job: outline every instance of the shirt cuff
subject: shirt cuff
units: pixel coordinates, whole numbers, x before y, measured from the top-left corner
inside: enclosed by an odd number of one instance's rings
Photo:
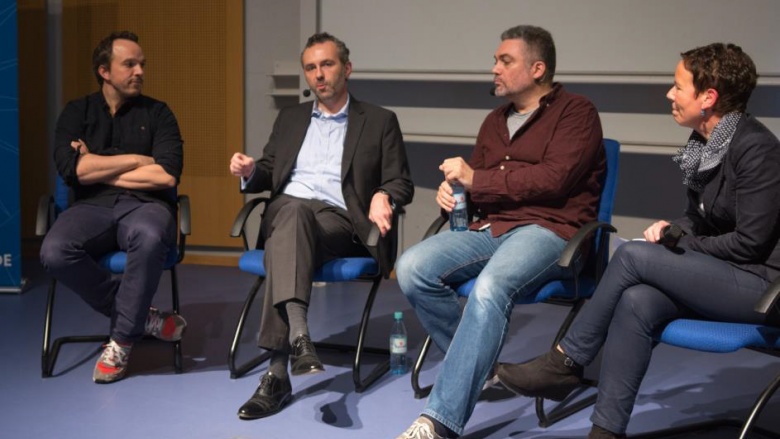
[[[240,177],[240,187],[241,191],[244,191],[245,190],[248,183],[248,181],[252,179],[255,173],[256,169],[255,169],[251,175],[247,178],[243,177]]]

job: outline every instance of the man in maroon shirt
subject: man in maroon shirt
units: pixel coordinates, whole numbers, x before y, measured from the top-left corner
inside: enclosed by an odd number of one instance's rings
[[[468,162],[459,157],[445,159],[440,168],[444,177],[435,200],[444,212],[451,212],[455,204],[450,183],[462,184],[469,198],[469,210],[475,217],[468,231],[440,233],[410,248],[399,259],[396,270],[400,286],[414,308],[420,321],[440,349],[447,353],[427,404],[420,417],[398,439],[437,439],[460,436],[474,408],[484,383],[491,375],[505,337],[513,305],[518,298],[532,293],[549,280],[567,277],[568,273],[556,265],[560,253],[579,227],[596,218],[600,191],[599,178],[605,168],[601,124],[596,108],[586,98],[566,92],[561,85],[553,82],[555,67],[555,47],[549,31],[533,26],[517,26],[504,32],[494,58],[493,72],[496,96],[505,96],[509,102],[491,112],[481,126],[471,158]],[[457,295],[451,287],[475,277],[476,282],[462,315]]]

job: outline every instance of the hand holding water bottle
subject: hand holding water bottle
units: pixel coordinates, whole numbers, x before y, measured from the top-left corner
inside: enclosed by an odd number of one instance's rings
[[[462,184],[466,190],[470,190],[472,186],[474,171],[463,158],[459,157],[445,159],[439,168],[444,174],[444,180],[451,182],[456,182]]]
[[[465,190],[471,188],[474,171],[461,157],[447,159],[441,164],[439,168],[444,174],[445,180],[440,187],[437,196],[437,203],[446,211],[450,214],[450,229],[454,231],[463,231],[467,230],[469,221],[467,207]]]

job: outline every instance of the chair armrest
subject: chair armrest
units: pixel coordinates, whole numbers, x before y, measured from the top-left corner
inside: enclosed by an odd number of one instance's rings
[[[441,229],[448,221],[448,215],[444,214],[447,216],[438,216],[431,224],[426,231],[422,239],[425,239],[438,233]]]
[[[583,246],[596,231],[601,230],[605,230],[610,233],[614,233],[618,231],[611,224],[597,221],[593,221],[584,225],[577,232],[567,244],[563,251],[557,265],[563,268],[570,268],[572,261],[581,250]]]
[[[189,236],[191,233],[191,213],[190,200],[187,195],[179,195],[178,198],[179,211],[180,231],[182,235]]]
[[[243,233],[244,226],[252,210],[260,204],[270,201],[267,197],[259,197],[250,200],[244,205],[237,215],[232,226],[230,236],[233,237],[240,237]]]
[[[376,247],[378,243],[380,235],[380,231],[378,226],[376,224],[372,224],[372,225],[367,238],[366,245],[370,247]]]
[[[778,302],[780,298],[780,278],[778,278],[769,286],[767,290],[759,300],[755,308],[756,311],[762,314],[767,315],[771,312],[773,308],[780,305]]]
[[[371,228],[368,235],[366,240],[365,245],[369,247],[375,247],[378,245],[381,234],[379,228],[376,224],[372,223]],[[392,229],[395,229],[396,236],[397,238],[397,229],[399,222],[400,217],[405,214],[405,210],[403,206],[397,206],[393,205],[393,214],[391,222],[392,224]]]
[[[53,200],[50,195],[42,195],[39,200],[37,210],[36,227],[35,231],[36,235],[40,237],[45,236],[49,229],[50,225],[51,211]]]

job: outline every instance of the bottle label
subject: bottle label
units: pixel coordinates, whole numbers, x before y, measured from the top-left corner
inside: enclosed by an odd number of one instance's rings
[[[392,336],[390,339],[390,350],[391,354],[407,354],[407,341],[406,337],[400,336]]]
[[[453,198],[455,199],[455,203],[454,210],[461,209],[466,209],[466,195],[464,190],[462,186],[453,186]]]
[[[465,191],[463,186],[458,184],[452,184],[453,194],[456,204],[450,214],[450,229],[453,231],[467,231],[469,219],[468,218],[466,196]]]

